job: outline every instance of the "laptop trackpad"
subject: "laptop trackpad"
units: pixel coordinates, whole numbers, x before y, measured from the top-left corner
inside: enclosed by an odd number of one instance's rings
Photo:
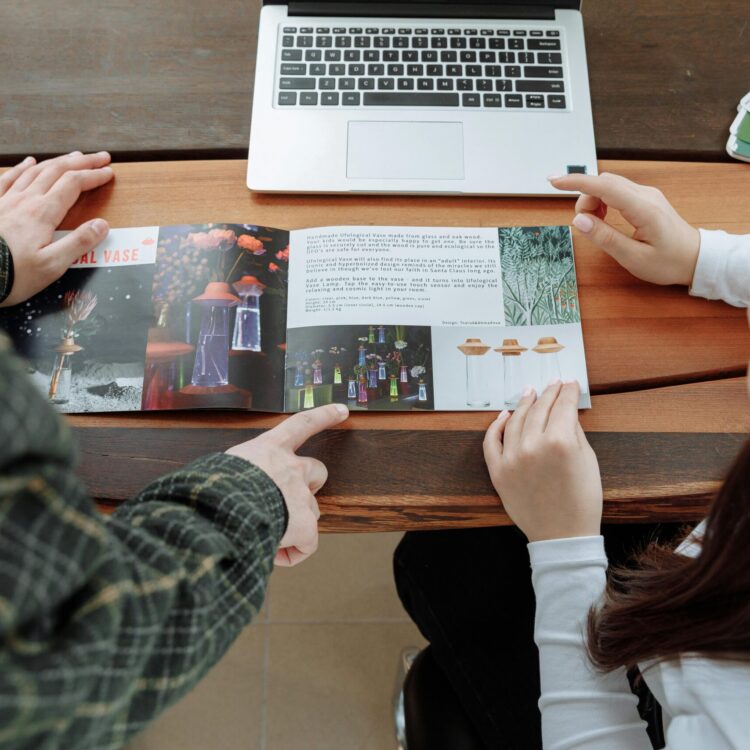
[[[464,179],[463,148],[463,131],[461,122],[399,122],[349,121],[348,129],[347,177],[369,179]]]

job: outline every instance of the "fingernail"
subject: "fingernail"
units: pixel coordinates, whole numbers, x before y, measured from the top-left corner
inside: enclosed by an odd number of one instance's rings
[[[578,213],[572,220],[572,224],[581,231],[585,233],[590,232],[594,225],[593,220],[587,215],[582,213]]]
[[[349,411],[348,409],[344,404],[336,403],[334,405],[336,409],[342,417],[345,417],[349,415]]]
[[[570,380],[565,380],[564,383],[566,385],[578,384],[578,382],[576,379],[572,379]]]
[[[547,176],[547,178],[548,181],[553,181],[559,179],[560,179],[561,175],[551,175]]]
[[[525,398],[532,395],[535,392],[533,387],[529,385],[525,387],[522,393],[522,398]]]
[[[549,382],[547,387],[550,388],[554,387],[560,384],[561,382],[560,378],[555,378]]]
[[[498,415],[496,419],[499,421],[505,418],[510,412],[507,410],[502,410]]]
[[[102,235],[106,234],[109,230],[109,225],[105,220],[101,219],[96,219],[91,224],[92,228],[97,235]]]
[[[82,155],[82,152],[77,150],[75,151],[73,151],[69,154],[72,156],[78,156]]]
[[[32,156],[28,156],[23,160],[23,165],[26,165],[35,162],[35,158]]]

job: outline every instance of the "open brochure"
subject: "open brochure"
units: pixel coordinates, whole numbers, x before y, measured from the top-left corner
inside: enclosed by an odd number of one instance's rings
[[[31,375],[52,403],[69,413],[208,408],[232,408],[278,412],[297,411],[333,402],[345,403],[353,410],[491,410],[513,408],[527,384],[542,390],[552,379],[578,379],[582,388],[581,407],[590,407],[571,235],[568,227],[459,228],[333,227],[288,231],[246,224],[210,224],[114,229],[103,243],[76,262],[60,280],[24,304],[0,311],[0,323],[29,362]]]

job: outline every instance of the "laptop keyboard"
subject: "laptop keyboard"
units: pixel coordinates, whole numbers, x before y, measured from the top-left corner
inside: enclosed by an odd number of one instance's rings
[[[443,107],[558,111],[567,109],[565,71],[561,30],[553,28],[485,27],[450,25],[442,27],[318,27],[283,25],[279,30],[278,61],[275,96],[277,107],[357,107]]]

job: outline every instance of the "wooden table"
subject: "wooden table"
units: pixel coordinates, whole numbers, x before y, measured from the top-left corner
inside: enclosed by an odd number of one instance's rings
[[[610,521],[691,520],[701,516],[724,471],[750,429],[750,408],[744,378],[750,344],[745,310],[689,297],[683,288],[658,287],[638,282],[578,234],[575,240],[582,318],[594,409],[582,413],[582,423],[600,459],[606,499],[605,518]],[[429,528],[507,523],[485,471],[481,449],[482,435],[494,414],[485,413],[354,414],[343,426],[311,441],[305,451],[326,461],[331,477],[320,497],[323,528],[330,531]],[[67,227],[100,214],[116,226],[223,221],[293,228],[318,225],[365,224],[480,226],[567,224],[572,216],[572,200],[353,196],[267,196],[251,194],[244,186],[245,163],[237,161],[126,164],[116,166],[116,183],[84,197],[68,216]],[[279,422],[280,416],[236,412],[166,413],[70,417],[82,449],[81,476],[102,505],[112,506],[135,493],[150,480],[206,452],[221,450]],[[685,217],[696,225],[742,233],[750,232],[750,170],[747,166],[648,162],[601,162],[600,167],[661,188]]]
[[[32,152],[37,156],[68,151],[110,149],[121,159],[244,157],[248,141],[260,0],[159,0],[153,1],[91,0],[27,0],[0,3],[0,165]],[[747,0],[656,2],[649,0],[587,0],[583,4],[596,135],[600,158],[727,160],[724,146],[737,102],[747,92],[750,55]]]

